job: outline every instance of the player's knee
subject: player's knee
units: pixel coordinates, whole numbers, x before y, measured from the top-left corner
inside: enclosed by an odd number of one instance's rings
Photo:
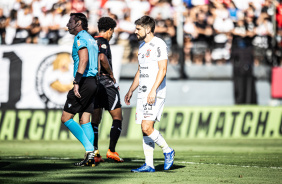
[[[110,111],[110,113],[112,117],[113,120],[118,120],[122,121],[123,119],[122,112],[120,108],[116,109],[112,111]]]
[[[113,121],[114,120],[118,120],[122,122],[123,120],[123,116],[112,116]]]
[[[64,116],[62,116],[61,119],[61,121],[63,124],[67,121],[69,120]]]
[[[90,118],[81,118],[79,121],[80,124],[85,124],[90,122]]]
[[[100,122],[101,121],[93,121],[93,118],[91,121],[91,125],[92,124],[96,126],[99,126]]]
[[[91,123],[98,125],[100,124],[102,117],[102,110],[100,109],[95,109],[91,115],[92,119],[91,117]]]
[[[61,118],[61,122],[64,123],[71,119],[73,119],[74,115],[75,114],[73,114],[63,111]]]
[[[141,126],[143,134],[149,135],[151,131],[151,127],[150,126],[146,124],[142,124],[142,126]]]
[[[101,117],[94,116],[92,115],[91,123],[97,125],[99,125],[101,121]]]

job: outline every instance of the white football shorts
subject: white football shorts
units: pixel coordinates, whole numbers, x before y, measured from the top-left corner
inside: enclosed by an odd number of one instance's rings
[[[147,98],[140,98],[136,100],[138,101],[137,102],[135,118],[136,124],[141,124],[143,119],[144,120],[159,121],[160,121],[164,106],[165,100],[164,98],[156,98],[156,100],[154,104],[150,105],[147,102]]]

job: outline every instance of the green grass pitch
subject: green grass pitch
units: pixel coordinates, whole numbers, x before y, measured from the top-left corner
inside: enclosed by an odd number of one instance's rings
[[[141,166],[144,162],[144,158],[142,146],[142,140],[136,140],[120,139],[117,148],[120,155],[126,161],[123,163],[115,163],[105,159],[105,162],[100,164],[95,167],[74,167],[73,163],[81,160],[84,155],[84,149],[78,141],[0,141],[0,183],[61,183],[65,184],[86,183],[120,183],[124,184],[175,183],[264,183],[282,183],[282,139],[215,139],[211,140],[203,139],[168,140],[169,145],[175,149],[176,153],[174,165],[172,169],[168,171],[163,171],[163,155],[161,149],[156,146],[154,154],[156,171],[155,173],[131,173],[130,170]],[[101,155],[105,158],[109,140],[102,140],[98,142]]]

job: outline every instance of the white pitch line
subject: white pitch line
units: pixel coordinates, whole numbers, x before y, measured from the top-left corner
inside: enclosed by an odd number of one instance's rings
[[[259,168],[276,169],[282,169],[282,167],[269,167],[251,166],[245,166],[233,165],[229,165],[217,163],[199,163],[195,162],[179,161],[174,161],[174,163],[181,164],[201,165],[211,165],[228,166],[236,167],[253,168]],[[11,156],[9,157],[3,157],[1,158],[12,159],[36,159],[53,160],[68,160],[73,159],[75,158],[63,157],[29,157],[19,156],[21,157],[14,156],[16,157]],[[145,162],[145,160],[141,159],[134,159],[136,160],[131,160],[131,162]],[[153,162],[164,163],[164,161],[157,161],[159,160]]]

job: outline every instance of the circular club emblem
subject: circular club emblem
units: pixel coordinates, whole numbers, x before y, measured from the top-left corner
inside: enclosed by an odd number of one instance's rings
[[[71,57],[70,53],[65,52],[61,52],[47,57],[41,62],[37,71],[36,78],[36,88],[39,95],[42,101],[46,104],[46,108],[63,108],[65,103],[68,91],[74,87],[72,83],[73,79],[73,61]]]
[[[142,91],[145,92],[147,91],[147,86],[142,86]]]

